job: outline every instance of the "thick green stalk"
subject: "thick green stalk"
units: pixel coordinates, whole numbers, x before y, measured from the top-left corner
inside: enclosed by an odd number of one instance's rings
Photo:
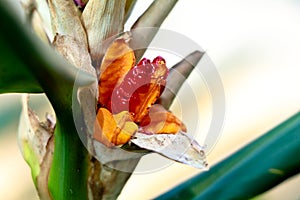
[[[157,200],[176,199],[230,199],[248,199],[256,196],[268,190],[296,174],[300,172],[300,156],[299,158],[300,146],[299,140],[300,136],[300,111],[298,113],[275,128],[246,146],[223,161],[213,167],[207,172],[202,173],[183,183],[166,193],[156,198]]]
[[[61,119],[58,123],[56,127],[55,134],[55,145],[53,161],[50,173],[49,178],[48,184],[50,193],[53,199],[76,199],[81,200],[88,199],[87,182],[89,157],[88,153],[77,134],[76,130],[73,124],[72,118],[68,119]]]

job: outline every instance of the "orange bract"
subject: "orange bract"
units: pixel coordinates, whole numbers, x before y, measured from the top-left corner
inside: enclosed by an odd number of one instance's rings
[[[137,92],[136,99],[139,100],[140,104],[137,104],[133,110],[134,116],[134,121],[137,122],[141,122],[144,117],[148,114],[148,109],[151,105],[155,103],[155,101],[159,98],[160,94],[160,86],[155,84],[149,84],[149,88],[147,88],[146,92],[140,93]]]
[[[167,133],[172,134],[176,134],[179,130],[186,131],[186,128],[184,124],[174,115],[170,112],[166,110],[160,105],[156,104],[150,108],[149,114],[143,118],[142,122],[140,124],[140,130],[143,132],[155,134]]]
[[[123,39],[118,39],[111,44],[106,53],[103,59],[102,63],[100,67],[99,88],[99,95],[98,102],[103,106],[108,107],[108,105],[113,89],[122,81],[124,77],[130,69],[134,66],[135,62],[135,58],[134,53],[132,50]]]
[[[137,131],[138,127],[137,126],[131,119],[131,118],[130,114],[126,111],[124,111],[116,115],[112,115],[110,111],[104,108],[100,108],[98,111],[97,115],[97,119],[95,123],[95,125],[94,138],[107,146],[110,146],[124,144],[128,142],[133,134]]]

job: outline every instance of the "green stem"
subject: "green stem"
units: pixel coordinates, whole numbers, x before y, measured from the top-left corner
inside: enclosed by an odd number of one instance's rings
[[[268,190],[296,174],[300,172],[300,156],[299,158],[300,146],[299,140],[300,134],[300,111],[298,113],[286,121],[264,135],[213,167],[207,172],[205,172],[181,184],[168,192],[157,198],[157,200],[174,199],[248,199],[256,196]]]
[[[66,124],[73,124],[72,119],[63,119],[58,122],[55,132],[55,145],[53,161],[49,177],[48,184],[49,190],[51,195],[53,199],[76,199],[81,200],[88,199],[87,183],[88,169],[89,156],[87,151],[83,145],[75,130],[73,125],[67,127]]]

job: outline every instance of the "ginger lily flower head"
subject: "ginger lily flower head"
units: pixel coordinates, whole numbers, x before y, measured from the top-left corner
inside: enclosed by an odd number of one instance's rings
[[[164,90],[168,73],[168,69],[166,65],[166,61],[160,56],[153,59],[152,62],[148,59],[144,58],[135,66],[135,57],[133,51],[123,39],[116,39],[109,47],[104,57],[100,67],[98,107],[97,110],[97,122],[95,126],[94,138],[107,146],[120,145],[127,143],[134,135],[138,131],[145,134],[176,134],[179,130],[186,131],[185,125],[174,115],[170,112],[166,110],[160,105],[155,103]]]

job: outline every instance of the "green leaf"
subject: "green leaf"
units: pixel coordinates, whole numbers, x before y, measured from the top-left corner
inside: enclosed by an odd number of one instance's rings
[[[174,199],[248,199],[256,196],[268,190],[296,174],[300,172],[300,159],[299,155],[300,149],[300,111],[298,113],[272,130],[249,144],[226,159],[213,167],[207,172],[202,173],[183,183],[166,193],[156,198],[157,200]]]
[[[140,46],[142,43],[142,46],[147,46],[149,45],[159,29],[158,29],[167,17],[174,7],[178,1],[179,0],[155,0],[149,7],[138,19],[131,28],[132,29],[155,27],[157,27],[157,29],[151,29],[143,34],[133,34],[133,40],[130,41],[130,46],[134,48],[136,46]],[[135,50],[135,52],[136,60],[140,60],[146,50],[147,49],[138,49],[140,50]]]
[[[50,95],[61,96],[59,102],[65,101],[65,90],[72,91],[74,81],[75,81],[78,69],[68,63],[51,48],[42,42],[15,14],[14,9],[12,9],[11,2],[7,1],[0,1],[0,9],[1,13],[0,22],[0,44],[1,56],[0,75],[1,79],[0,88],[0,92],[4,93],[5,92],[46,92],[48,96]],[[82,83],[83,85],[95,81],[94,77],[87,75],[85,76],[80,76],[84,79]]]
[[[43,92],[40,85],[33,75],[32,75],[24,65],[23,61],[19,59],[14,50],[11,46],[10,43],[3,35],[4,30],[1,27],[0,36],[0,61],[1,59],[0,66],[0,93],[10,93],[17,92],[24,93],[29,92],[34,93],[39,92]],[[25,46],[21,45],[18,48],[22,49]],[[5,22],[0,22],[3,23]],[[15,34],[10,34],[13,35]]]
[[[169,108],[171,105],[176,96],[176,95],[185,81],[189,76],[202,58],[204,54],[204,52],[199,51],[195,51],[186,56],[186,57],[176,64],[171,68],[169,73],[167,83],[168,81],[168,87],[166,87],[163,93],[159,99],[159,103],[165,107],[165,108]]]

